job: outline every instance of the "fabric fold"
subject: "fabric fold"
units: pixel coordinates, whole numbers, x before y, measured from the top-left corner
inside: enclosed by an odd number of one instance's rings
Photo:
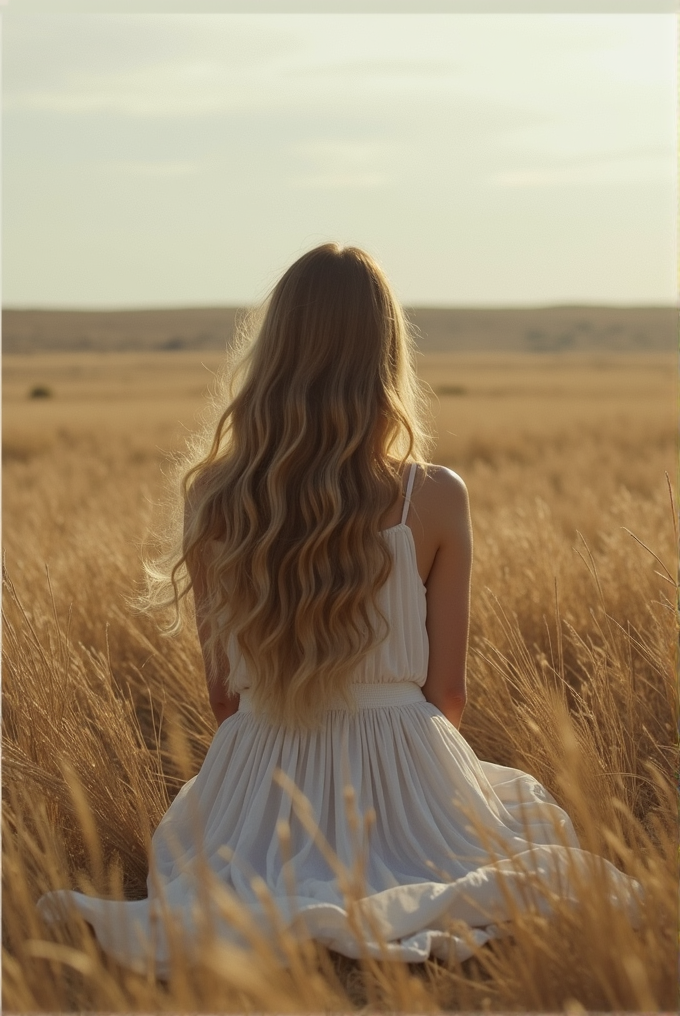
[[[232,645],[229,661],[239,675],[240,709],[219,726],[199,773],[181,789],[153,835],[147,900],[124,902],[96,899],[65,889],[42,896],[38,906],[46,920],[59,920],[75,909],[92,927],[103,948],[122,965],[168,977],[175,949],[198,960],[207,936],[247,947],[254,934],[268,936],[276,947],[277,936],[310,937],[349,957],[372,956],[419,963],[431,955],[447,961],[465,959],[486,942],[506,933],[514,913],[530,908],[549,915],[557,901],[578,905],[581,882],[607,884],[613,905],[633,924],[638,923],[641,886],[607,861],[581,850],[571,819],[542,784],[524,771],[479,760],[463,736],[422,694],[429,659],[425,589],[419,577],[411,528],[403,522],[382,533],[394,553],[394,567],[380,597],[391,626],[390,638],[363,662],[352,686],[356,710],[331,701],[319,731],[289,732],[252,711],[247,675]]]
[[[48,920],[74,907],[93,927],[102,947],[122,964],[167,976],[171,968],[173,934],[195,956],[208,922],[222,940],[243,946],[248,944],[232,914],[240,912],[276,944],[276,925],[297,937],[310,937],[352,958],[365,955],[418,963],[430,956],[462,961],[488,940],[505,934],[515,911],[531,908],[548,916],[557,900],[578,905],[580,880],[609,878],[612,901],[633,925],[639,920],[640,885],[605,860],[582,850],[570,819],[542,785],[526,772],[480,761],[457,729],[415,689],[395,689],[396,706],[389,704],[390,687],[364,692],[384,702],[355,712],[329,710],[323,729],[312,733],[287,733],[245,708],[220,725],[199,774],[182,788],[154,834],[147,900],[124,903],[91,898],[65,890],[42,897],[39,907]],[[292,796],[279,781],[280,772],[298,789]],[[169,915],[173,933],[168,939],[163,915]]]

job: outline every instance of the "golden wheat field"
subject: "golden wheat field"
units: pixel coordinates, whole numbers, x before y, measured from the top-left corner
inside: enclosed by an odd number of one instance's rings
[[[432,460],[460,471],[470,491],[475,539],[469,691],[461,732],[481,758],[530,771],[572,815],[582,844],[637,878],[646,889],[641,926],[635,930],[617,916],[601,879],[583,885],[577,910],[556,906],[551,920],[530,911],[517,916],[510,937],[491,943],[462,965],[351,961],[281,935],[285,966],[255,930],[247,952],[208,947],[200,969],[179,961],[168,982],[122,970],[100,952],[83,921],[43,925],[33,904],[42,892],[59,886],[132,899],[144,896],[149,836],[181,784],[197,772],[214,732],[195,633],[187,627],[174,640],[161,637],[153,620],[132,613],[126,603],[141,575],[140,549],[162,492],[171,454],[196,422],[218,355],[178,350],[166,353],[65,353],[6,356],[4,368],[4,506],[3,990],[6,1011],[316,1012],[367,1009],[414,1012],[671,1010],[677,1006],[677,695],[675,671],[675,516],[671,481],[675,475],[675,361],[669,354],[421,354],[419,373],[429,385],[438,446]]]

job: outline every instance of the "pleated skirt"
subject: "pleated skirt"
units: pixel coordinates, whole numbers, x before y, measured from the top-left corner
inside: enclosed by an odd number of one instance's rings
[[[43,896],[38,905],[46,919],[62,919],[74,909],[90,923],[103,949],[124,966],[169,977],[177,951],[200,962],[201,950],[214,941],[249,947],[262,935],[285,958],[280,937],[311,938],[344,955],[421,962],[431,956],[450,961],[466,959],[485,942],[510,932],[513,917],[528,908],[549,915],[559,900],[578,907],[582,883],[603,882],[622,919],[638,923],[642,886],[605,860],[581,849],[571,819],[546,789],[530,773],[480,760],[457,729],[426,699],[417,683],[352,685],[356,710],[332,702],[319,731],[288,732],[254,712],[247,692],[242,695],[239,710],[219,726],[198,775],[183,786],[153,835],[147,899],[131,902],[104,900],[63,889]]]

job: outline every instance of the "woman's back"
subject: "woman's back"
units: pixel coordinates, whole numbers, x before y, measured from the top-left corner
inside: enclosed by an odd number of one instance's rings
[[[378,595],[378,605],[388,620],[390,629],[387,639],[378,645],[355,668],[352,683],[366,684],[412,682],[422,687],[427,679],[429,648],[426,620],[427,609],[426,589],[419,573],[413,532],[409,524],[411,500],[418,467],[415,462],[407,470],[406,488],[400,521],[381,531],[393,557],[393,566],[389,576]],[[229,642],[228,656],[232,674],[229,686],[240,695],[249,687],[248,669],[236,641],[233,637]]]

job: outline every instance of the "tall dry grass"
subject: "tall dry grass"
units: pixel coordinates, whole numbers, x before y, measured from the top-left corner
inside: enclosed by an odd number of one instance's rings
[[[476,536],[469,692],[462,732],[480,757],[529,771],[547,786],[572,816],[584,846],[606,857],[644,884],[647,902],[637,931],[616,917],[601,881],[584,885],[578,910],[557,906],[554,918],[518,913],[510,937],[487,946],[463,965],[356,962],[286,940],[287,968],[257,934],[248,953],[210,948],[200,969],[179,961],[168,983],[121,969],[101,954],[82,920],[45,926],[33,905],[41,892],[64,885],[115,897],[144,897],[149,836],[180,785],[197,772],[214,732],[193,632],[165,641],[147,618],[130,615],[125,600],[139,574],[139,544],[151,516],[166,444],[158,429],[93,426],[52,433],[6,432],[4,495],[5,530],[3,979],[5,1007],[13,1011],[314,1011],[368,1006],[390,1010],[653,1010],[674,1008],[677,1002],[677,825],[674,783],[677,775],[674,514],[665,473],[673,468],[674,441],[669,419],[627,411],[533,430],[487,420],[487,431],[446,444],[440,406],[440,461],[460,470],[470,490]]]

